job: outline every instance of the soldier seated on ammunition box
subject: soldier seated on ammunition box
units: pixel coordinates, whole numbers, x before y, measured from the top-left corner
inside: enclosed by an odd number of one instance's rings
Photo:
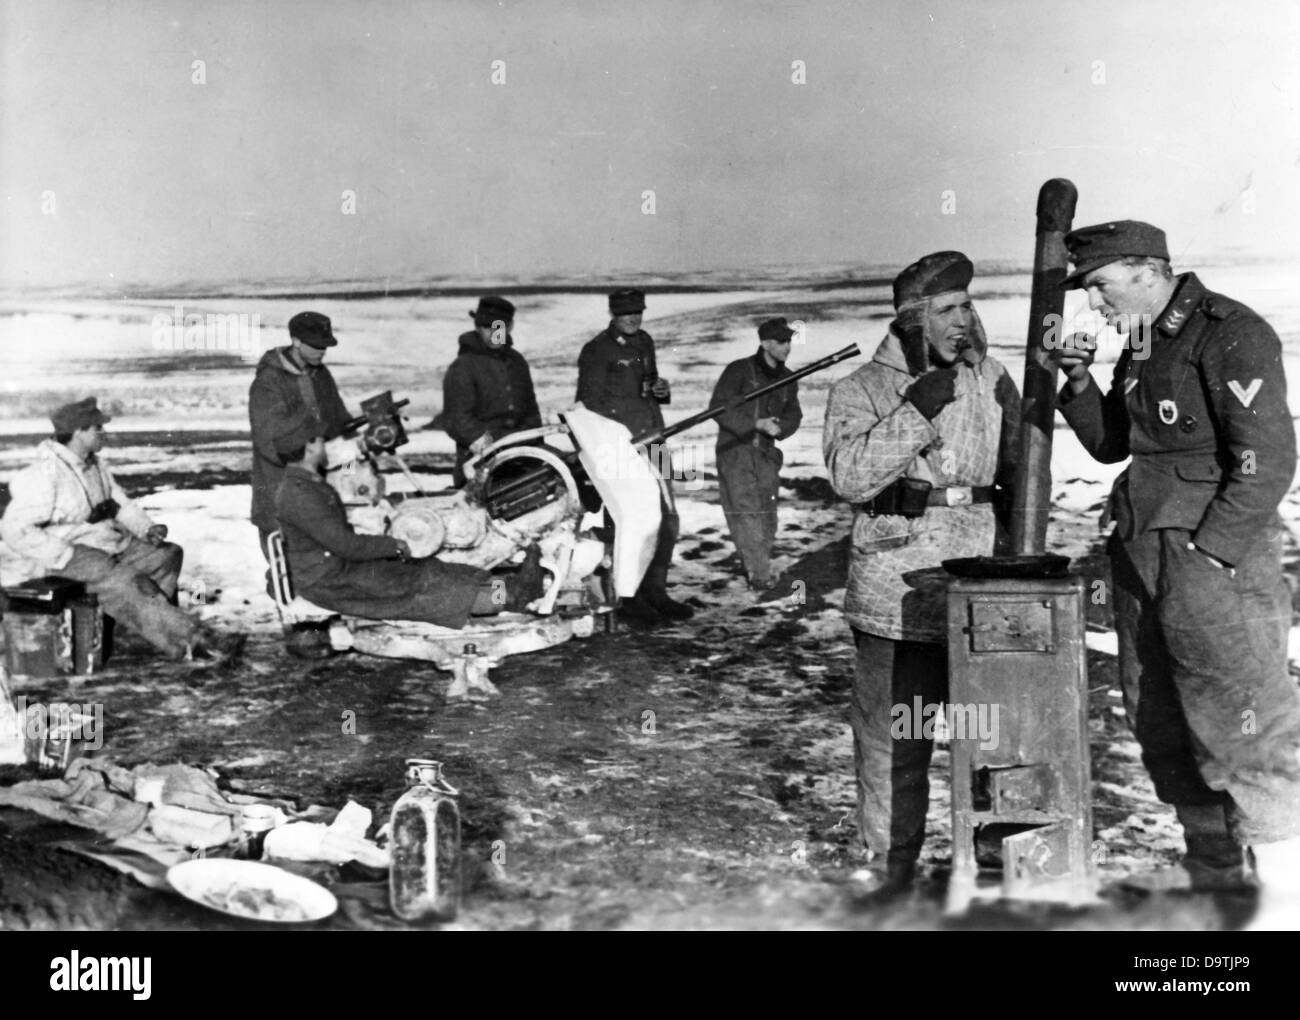
[[[15,475],[0,531],[19,572],[29,578],[47,575],[85,582],[86,590],[97,597],[105,613],[171,658],[232,665],[240,654],[247,635],[215,631],[177,606],[177,584],[183,558],[182,547],[167,541],[167,526],[156,523],[122,490],[100,456],[105,439],[104,425],[111,419],[98,408],[95,396],[56,409],[51,416],[55,436],[40,443],[33,463]]]
[[[304,425],[276,439],[276,450],[288,467],[276,497],[276,510],[295,593],[320,607],[345,615],[371,619],[423,621],[454,629],[463,628],[470,616],[522,610],[545,592],[538,548],[533,545],[519,571],[502,584],[489,571],[465,564],[446,563],[433,556],[414,560],[406,543],[386,535],[358,535],[348,521],[341,499],[320,473],[325,463],[325,440]]]

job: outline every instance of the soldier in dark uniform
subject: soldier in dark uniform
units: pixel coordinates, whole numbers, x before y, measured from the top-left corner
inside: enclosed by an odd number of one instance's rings
[[[275,501],[294,593],[333,612],[370,619],[423,621],[455,629],[463,628],[469,616],[520,610],[543,593],[539,554],[530,549],[531,562],[513,578],[507,579],[504,594],[492,589],[490,572],[470,565],[440,562],[435,556],[412,561],[407,544],[390,536],[357,534],[348,521],[340,497],[319,473],[325,462],[325,441],[308,427],[300,427],[276,439],[276,451],[288,466]]]
[[[625,425],[634,436],[664,427],[660,405],[670,403],[670,383],[658,375],[653,338],[640,328],[646,299],[640,290],[623,289],[609,295],[610,325],[585,345],[581,352],[576,400],[586,408]],[[652,623],[662,616],[677,621],[692,618],[694,609],[669,597],[666,587],[668,570],[680,526],[671,488],[671,466],[665,456],[659,460],[664,481],[661,524],[655,554],[635,598],[623,600],[621,612],[630,618]]]
[[[249,413],[253,449],[251,521],[259,530],[262,553],[267,554],[266,537],[276,529],[275,498],[286,467],[274,449],[275,438],[304,426],[329,439],[339,436],[350,417],[331,373],[323,364],[327,349],[337,345],[328,316],[309,311],[295,314],[288,323],[291,346],[267,351],[260,360],[249,394]]]
[[[1060,409],[1088,452],[1104,463],[1132,460],[1115,485],[1111,505],[1116,527],[1109,542],[1125,707],[1160,799],[1174,806],[1186,834],[1185,868],[1194,887],[1223,887],[1243,880],[1243,846],[1252,848],[1261,890],[1260,927],[1300,923],[1300,695],[1288,673],[1286,650],[1292,610],[1280,563],[1283,533],[1277,509],[1296,471],[1296,448],[1278,337],[1262,318],[1237,301],[1209,291],[1193,273],[1172,275],[1164,233],[1146,223],[1124,220],[1075,230],[1065,240],[1075,266],[1064,286],[1085,289],[1091,306],[1128,340],[1104,395],[1089,372],[1094,343],[1076,333],[1054,354],[1068,376],[1059,398]]]
[[[501,297],[489,296],[480,299],[477,309],[470,313],[476,328],[459,336],[459,354],[449,367],[444,378],[444,405],[434,424],[446,431],[457,443],[454,483],[458,488],[466,483],[461,467],[470,457],[511,432],[540,427],[541,418],[527,361],[514,347],[511,332],[515,309],[512,303]]]
[[[718,417],[716,456],[721,500],[731,535],[752,589],[764,590],[771,586],[770,558],[777,529],[777,503],[782,452],[775,443],[791,436],[803,419],[794,383]],[[794,332],[782,317],[763,322],[758,329],[760,348],[754,355],[728,364],[714,389],[709,406],[716,407],[792,374],[785,366]]]

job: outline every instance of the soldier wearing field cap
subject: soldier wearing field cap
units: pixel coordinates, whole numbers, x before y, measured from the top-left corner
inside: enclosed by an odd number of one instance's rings
[[[251,521],[258,529],[264,556],[267,552],[266,539],[277,528],[274,500],[286,466],[274,447],[276,437],[300,426],[311,426],[328,440],[339,436],[350,417],[331,372],[323,364],[327,350],[337,344],[329,317],[308,310],[294,315],[288,322],[290,345],[267,351],[260,359],[249,394],[249,410],[253,449]]]
[[[449,433],[457,445],[453,482],[458,487],[466,484],[461,465],[493,442],[513,432],[541,426],[541,418],[527,361],[515,347],[511,331],[516,309],[511,302],[500,296],[484,296],[471,314],[475,328],[460,335],[458,342],[459,353],[444,375],[444,407],[433,424]]]
[[[831,386],[826,412],[823,450],[832,487],[853,505],[852,548],[844,608],[858,652],[848,714],[854,738],[859,830],[871,862],[860,877],[873,897],[890,897],[911,888],[925,833],[933,739],[915,735],[909,726],[897,733],[893,706],[920,703],[936,712],[948,693],[945,559],[993,555],[995,547],[994,485],[1009,485],[1014,476],[1020,396],[1007,371],[987,353],[985,334],[968,292],[974,266],[960,251],[929,254],[903,270],[893,282],[894,319],[870,362]]]
[[[721,500],[728,526],[751,589],[766,590],[772,583],[770,559],[778,525],[777,504],[782,453],[776,442],[790,437],[801,424],[802,416],[795,382],[785,387],[719,416],[716,455]],[[786,365],[795,333],[783,317],[766,320],[758,327],[759,349],[754,355],[730,363],[722,373],[710,399],[709,407],[726,404],[747,393],[791,375]]]
[[[610,325],[584,346],[579,358],[576,400],[586,408],[625,425],[634,436],[665,427],[660,405],[670,403],[670,384],[658,374],[654,341],[640,326],[646,305],[644,292],[628,288],[609,294]],[[622,600],[621,611],[628,618],[649,623],[660,619],[685,620],[693,616],[693,608],[668,596],[667,577],[679,526],[671,484],[671,466],[665,456],[658,460],[664,476],[661,525],[655,554],[635,598]]]
[[[1173,274],[1164,232],[1144,222],[1116,221],[1078,229],[1065,237],[1073,268],[1063,286],[1085,290],[1090,306],[1127,340],[1105,393],[1090,374],[1095,341],[1076,333],[1053,354],[1067,375],[1058,406],[1086,449],[1102,463],[1131,462],[1115,484],[1109,508],[1116,526],[1109,540],[1120,670],[1126,709],[1159,797],[1175,807],[1186,837],[1185,879],[1202,889],[1243,883],[1243,847],[1251,847],[1261,888],[1260,927],[1300,927],[1300,695],[1287,667],[1287,639],[1293,610],[1280,565],[1284,531],[1277,511],[1295,473],[1296,447],[1278,336],[1262,318],[1242,303],[1209,290],[1194,273]]]
[[[167,527],[154,522],[122,489],[100,456],[105,437],[104,425],[111,420],[92,397],[57,408],[51,416],[55,436],[40,443],[33,464],[15,474],[10,483],[11,498],[0,527],[7,549],[8,566],[28,578],[50,575],[84,582],[88,591],[97,596],[105,613],[171,658],[229,661],[238,655],[245,636],[212,631],[176,605],[178,579],[183,559],[182,547],[167,541]]]

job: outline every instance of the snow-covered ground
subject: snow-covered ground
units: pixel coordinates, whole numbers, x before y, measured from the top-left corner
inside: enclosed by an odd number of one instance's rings
[[[350,407],[386,388],[409,400],[410,454],[451,453],[452,443],[441,431],[416,431],[440,410],[442,376],[476,299],[442,296],[344,298],[328,291],[316,297],[288,299],[251,293],[245,297],[116,300],[11,296],[0,298],[0,436],[46,433],[48,408],[93,393],[113,415],[109,456],[121,474],[246,468],[247,391],[259,353],[287,342],[285,323],[296,312],[309,307],[330,315],[341,343],[326,358]],[[776,314],[804,323],[802,342],[793,348],[790,365],[796,367],[856,342],[864,354],[800,383],[805,425],[785,445],[785,477],[824,475],[820,427],[829,385],[869,358],[892,316],[887,285],[819,280],[815,290],[776,272],[747,289],[650,295],[644,326],[657,340],[661,375],[674,383],[669,422],[704,409],[723,365],[756,349],[756,323]],[[188,492],[183,485],[150,495],[144,503],[188,550],[184,582],[217,611],[249,616],[249,623],[270,625],[273,610],[262,589],[262,560],[247,519],[248,491],[242,484]],[[562,292],[516,296],[515,341],[530,363],[543,412],[556,413],[573,403],[578,351],[607,321],[603,294]],[[1300,270],[1295,264],[1226,262],[1197,269],[1205,284],[1244,301],[1268,318],[1283,340],[1293,411],[1300,412],[1300,298],[1292,285]],[[1082,523],[1095,518],[1119,466],[1094,463],[1061,422],[1054,438],[1052,549],[1072,555],[1084,554],[1097,533]],[[1030,277],[1027,273],[977,274],[972,290],[994,354],[1018,381],[1022,377]],[[725,532],[714,479],[714,427],[706,424],[676,438],[674,462],[694,478],[679,484],[685,537],[711,526]],[[28,446],[13,441],[0,448],[0,482],[27,461]],[[1076,290],[1068,295],[1065,318],[1079,328],[1097,327]],[[1105,334],[1095,375],[1106,386],[1120,340]],[[1293,489],[1281,509],[1293,534],[1300,519],[1300,491]],[[185,434],[231,432],[225,442],[207,435],[201,447],[186,453]],[[186,341],[186,316],[204,316],[205,325]],[[170,433],[164,441],[132,442],[132,432]],[[219,330],[207,325],[207,316],[235,316]]]

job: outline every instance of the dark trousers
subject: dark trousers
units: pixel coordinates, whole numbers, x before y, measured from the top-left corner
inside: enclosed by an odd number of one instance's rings
[[[899,727],[905,735],[895,736],[895,705],[913,711],[918,696],[925,707],[946,701],[948,686],[947,648],[942,644],[886,639],[853,628],[857,652],[849,715],[854,740],[859,832],[869,850],[884,855],[890,874],[910,875],[923,846],[929,797],[928,771],[934,740],[913,736],[913,726]]]
[[[780,460],[752,445],[742,445],[718,451],[717,458],[720,498],[730,533],[748,578],[756,585],[770,583],[770,558],[777,531],[777,502],[779,483]]]
[[[668,491],[667,499],[661,494],[661,520],[655,552],[637,593],[638,597],[666,594],[667,579],[672,560],[673,551],[678,537],[680,524],[673,497],[671,481],[664,481]]]
[[[1175,805],[1224,804],[1229,830],[1241,844],[1270,843],[1300,835],[1300,694],[1288,671],[1286,652],[1291,615],[1290,596],[1280,568],[1282,532],[1272,529],[1260,536],[1233,572],[1214,566],[1203,554],[1187,548],[1191,533],[1181,529],[1161,529],[1110,542],[1121,683],[1128,717],[1160,800]]]

